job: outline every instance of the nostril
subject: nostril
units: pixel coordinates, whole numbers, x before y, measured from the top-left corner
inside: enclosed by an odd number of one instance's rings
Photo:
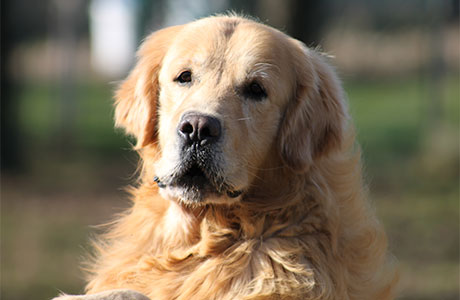
[[[203,116],[200,121],[199,124],[198,128],[199,134],[199,139],[202,141],[207,141],[209,142],[217,140],[220,136],[221,134],[221,128],[220,121],[217,119],[213,117],[207,116]]]
[[[194,129],[192,125],[188,122],[184,122],[184,124],[183,122],[180,128],[180,131],[185,134],[189,134],[193,133]]]
[[[212,136],[210,131],[209,127],[203,127],[202,129],[201,127],[200,133],[200,137],[203,138],[210,137]]]

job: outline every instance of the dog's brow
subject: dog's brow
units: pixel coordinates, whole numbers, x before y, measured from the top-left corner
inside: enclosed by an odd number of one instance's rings
[[[269,73],[273,73],[278,77],[280,73],[280,67],[275,64],[267,62],[263,62],[259,63],[255,63],[253,68],[248,73],[248,77],[254,77],[269,78]]]
[[[192,63],[195,65],[199,66],[203,66],[205,64],[206,60],[204,57],[200,56],[194,56],[192,59]]]

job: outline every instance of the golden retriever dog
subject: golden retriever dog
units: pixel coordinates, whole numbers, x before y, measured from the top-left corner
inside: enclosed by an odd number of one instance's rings
[[[398,275],[387,251],[386,237],[369,204],[361,173],[360,152],[356,144],[343,90],[334,70],[323,55],[281,32],[252,20],[234,15],[208,17],[185,25],[171,27],[155,32],[145,40],[140,50],[137,65],[116,92],[115,123],[138,141],[135,147],[141,157],[142,167],[139,185],[131,189],[133,205],[96,243],[97,255],[91,263],[86,296],[63,296],[59,299],[279,299],[393,299]]]

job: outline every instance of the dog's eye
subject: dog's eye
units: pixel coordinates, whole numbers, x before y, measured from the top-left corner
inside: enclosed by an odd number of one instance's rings
[[[267,97],[267,95],[263,87],[257,82],[253,81],[246,87],[245,92],[245,94],[250,98],[259,101],[266,97]]]
[[[184,71],[174,80],[182,84],[189,83],[190,83],[192,79],[192,75],[191,71],[190,71],[186,70],[188,71]]]

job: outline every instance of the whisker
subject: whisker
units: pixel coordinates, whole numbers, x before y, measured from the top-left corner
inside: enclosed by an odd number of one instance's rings
[[[247,118],[243,118],[235,119],[235,121],[241,121],[250,120],[253,118],[249,117],[245,117]]]
[[[257,174],[257,173],[252,170],[247,170],[248,174],[253,177],[260,180],[263,178]]]

